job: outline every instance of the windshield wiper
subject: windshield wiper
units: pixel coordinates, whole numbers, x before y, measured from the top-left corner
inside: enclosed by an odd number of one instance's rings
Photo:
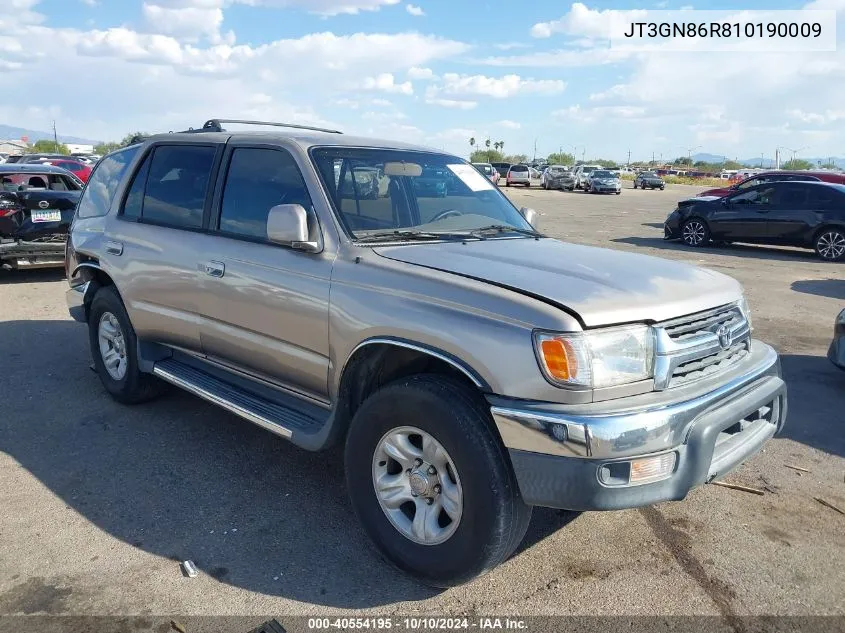
[[[503,224],[495,224],[483,227],[482,227],[469,231],[470,234],[474,235],[478,233],[486,233],[493,232],[500,233],[511,232],[534,237],[546,237],[542,234],[532,229],[523,229]]]
[[[448,233],[419,231],[403,230],[394,230],[367,234],[356,238],[357,242],[399,241],[406,240],[430,241],[441,240],[464,240],[468,238],[468,234]],[[476,239],[484,239],[481,237],[476,235]]]

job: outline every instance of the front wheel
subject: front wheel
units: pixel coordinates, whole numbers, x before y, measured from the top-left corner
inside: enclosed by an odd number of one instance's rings
[[[842,261],[845,257],[845,231],[834,228],[825,228],[817,236],[815,240],[814,247],[817,254],[820,258],[826,261]]]
[[[704,221],[697,218],[693,218],[685,222],[682,227],[682,241],[689,246],[696,247],[700,247],[706,245],[710,239],[710,234],[709,229]]]
[[[399,380],[382,388],[364,402],[351,421],[345,448],[346,478],[352,505],[368,536],[391,563],[429,585],[447,587],[464,583],[502,563],[520,544],[530,520],[531,509],[523,501],[507,454],[478,395],[453,379],[436,375],[420,375]]]
[[[635,180],[633,184],[633,189],[637,190],[637,184]]]

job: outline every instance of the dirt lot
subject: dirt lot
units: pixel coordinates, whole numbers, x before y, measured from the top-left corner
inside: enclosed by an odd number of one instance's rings
[[[464,614],[714,614],[727,619],[753,614],[845,614],[845,517],[813,500],[818,496],[845,510],[845,376],[824,359],[835,315],[845,304],[845,265],[823,264],[809,252],[746,246],[692,250],[663,242],[661,224],[677,199],[694,191],[680,186],[661,191],[624,190],[621,196],[508,189],[515,202],[539,209],[544,231],[567,240],[694,262],[736,276],[747,289],[757,335],[781,351],[790,394],[790,414],[784,434],[727,480],[766,490],[763,497],[711,486],[694,491],[686,501],[624,512],[580,514],[537,509],[522,551],[504,565],[475,583],[440,593],[419,586],[384,564],[368,545],[348,505],[339,453],[311,455],[187,394],[175,393],[151,404],[128,408],[112,402],[89,367],[86,328],[69,321],[64,305],[65,284],[59,272],[0,273],[0,352],[3,364],[0,421],[0,613],[147,614],[321,614],[336,612]],[[202,572],[195,580],[182,577],[176,560],[194,559]],[[803,475],[785,463],[808,469]]]

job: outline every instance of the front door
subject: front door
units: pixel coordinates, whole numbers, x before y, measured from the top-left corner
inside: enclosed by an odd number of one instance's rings
[[[279,147],[256,147],[241,143],[230,143],[224,158],[225,179],[220,195],[219,212],[211,218],[213,247],[197,261],[201,273],[204,302],[200,330],[203,351],[208,357],[285,388],[318,400],[326,400],[329,362],[328,327],[330,283],[334,252],[308,253],[270,242],[267,235],[267,220],[270,209],[278,204],[299,204],[311,210],[311,199],[296,161],[288,151]]]
[[[770,184],[764,184],[724,198],[721,205],[712,213],[709,223],[712,237],[716,240],[746,241],[753,242],[765,242],[768,236],[768,216],[772,209],[775,202],[775,187]]]

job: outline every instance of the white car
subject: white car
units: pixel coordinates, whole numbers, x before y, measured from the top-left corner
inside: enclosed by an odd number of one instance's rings
[[[506,186],[510,186],[513,184],[521,184],[527,187],[531,187],[531,180],[530,169],[527,165],[521,164],[516,165],[512,165],[508,171],[506,178]]]
[[[598,165],[580,165],[575,168],[574,178],[575,176],[575,188],[580,189],[585,189],[589,179],[589,175],[595,170],[602,169],[602,167]]]

